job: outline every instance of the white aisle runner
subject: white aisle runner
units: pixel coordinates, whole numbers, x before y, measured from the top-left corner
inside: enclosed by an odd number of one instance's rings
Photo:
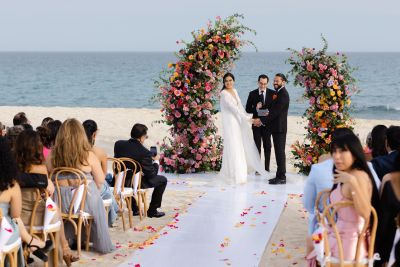
[[[271,186],[260,179],[252,177],[248,184],[234,187],[218,187],[202,186],[198,188],[207,193],[194,203],[187,213],[181,215],[177,224],[179,228],[169,231],[168,235],[162,236],[151,246],[135,252],[122,266],[132,267],[139,263],[141,267],[156,267],[160,266],[173,267],[189,266],[193,267],[232,266],[250,267],[257,266],[267,243],[275,227],[287,199],[287,193],[303,190],[299,186],[291,185]]]

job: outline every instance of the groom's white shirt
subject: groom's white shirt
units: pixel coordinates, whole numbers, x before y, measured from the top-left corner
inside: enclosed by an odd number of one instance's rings
[[[309,234],[311,234],[313,230],[315,223],[314,213],[316,197],[321,190],[331,189],[333,184],[333,159],[330,158],[320,163],[314,164],[311,166],[311,170],[306,182],[304,189],[303,205],[309,213]],[[379,190],[381,182],[378,177],[371,163],[367,162],[369,168],[373,176],[376,185],[378,190]]]

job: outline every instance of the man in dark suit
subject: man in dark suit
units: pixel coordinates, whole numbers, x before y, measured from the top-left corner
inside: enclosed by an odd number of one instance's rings
[[[396,171],[396,160],[399,155],[400,147],[400,126],[390,126],[386,132],[387,139],[386,140],[386,149],[390,152],[386,155],[377,157],[371,160],[371,162],[380,180],[382,180],[385,175],[391,172]]]
[[[272,101],[270,106],[268,116],[260,118],[261,122],[268,127],[272,133],[276,160],[277,164],[277,168],[276,177],[269,180],[270,184],[286,184],[286,158],[285,151],[287,128],[287,120],[289,104],[290,100],[289,95],[285,87],[287,80],[284,74],[280,73],[275,74],[274,83],[275,94],[272,95]]]
[[[117,158],[125,157],[134,159],[140,163],[142,168],[143,174],[141,184],[141,188],[154,188],[150,205],[147,213],[149,217],[161,217],[165,215],[165,213],[156,210],[161,207],[162,197],[167,184],[167,178],[158,174],[159,164],[158,155],[154,157],[149,150],[143,146],[144,141],[148,138],[147,133],[148,128],[142,124],[135,124],[131,131],[131,139],[127,140],[120,140],[115,143],[114,150],[114,157]],[[135,201],[132,201],[132,210],[134,215],[139,215],[138,208]],[[132,172],[127,172],[125,185],[129,185],[132,178]],[[132,167],[128,166],[126,167],[132,169]]]
[[[263,74],[258,77],[258,88],[250,92],[246,104],[246,113],[253,113],[253,119],[259,118],[258,109],[269,109],[272,102],[272,96],[275,92],[275,90],[267,88],[269,80],[268,75]],[[256,125],[252,125],[253,136],[256,146],[261,156],[261,143],[263,144],[265,163],[265,170],[268,171],[270,170],[271,141],[271,133],[269,125]]]

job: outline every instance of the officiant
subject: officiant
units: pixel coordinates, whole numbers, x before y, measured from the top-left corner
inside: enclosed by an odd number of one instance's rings
[[[252,113],[254,119],[266,116],[273,100],[273,95],[275,95],[275,90],[268,88],[269,79],[267,75],[263,74],[258,77],[258,88],[250,92],[247,100],[246,107],[246,113]],[[261,156],[261,144],[263,145],[265,162],[265,170],[268,171],[270,170],[271,141],[272,132],[269,125],[253,125],[252,128],[254,141],[258,150]]]

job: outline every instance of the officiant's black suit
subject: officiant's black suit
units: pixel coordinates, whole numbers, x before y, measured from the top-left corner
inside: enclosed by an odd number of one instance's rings
[[[265,117],[260,118],[261,122],[266,125],[267,129],[271,131],[273,140],[277,166],[276,178],[286,180],[286,159],[285,150],[287,130],[287,120],[289,104],[290,100],[289,95],[285,87],[282,87],[273,93],[277,95],[273,97],[269,107],[269,114]]]
[[[146,148],[137,140],[133,139],[127,140],[120,140],[115,143],[114,148],[114,158],[120,158],[125,157],[133,159],[139,162],[142,168],[143,174],[141,184],[142,188],[154,188],[150,205],[148,211],[149,214],[157,212],[157,208],[161,207],[162,197],[167,184],[167,178],[158,174],[159,165],[153,162],[152,157],[152,153]],[[132,176],[132,171],[128,171],[125,182],[125,186],[129,186],[131,182]],[[132,201],[132,209],[135,213],[138,209],[135,201]],[[128,169],[133,169],[133,166],[129,166],[129,163],[126,163]]]
[[[259,152],[261,155],[261,142],[263,145],[264,150],[265,166],[265,170],[269,171],[270,164],[271,146],[271,131],[269,125],[257,127],[253,125],[252,128],[254,141]],[[250,92],[246,104],[246,113],[253,113],[253,118],[259,118],[258,114],[256,109],[257,103],[261,102],[263,105],[262,109],[270,109],[272,102],[273,96],[275,93],[275,89],[265,89],[265,102],[260,94],[259,90],[258,88]]]

